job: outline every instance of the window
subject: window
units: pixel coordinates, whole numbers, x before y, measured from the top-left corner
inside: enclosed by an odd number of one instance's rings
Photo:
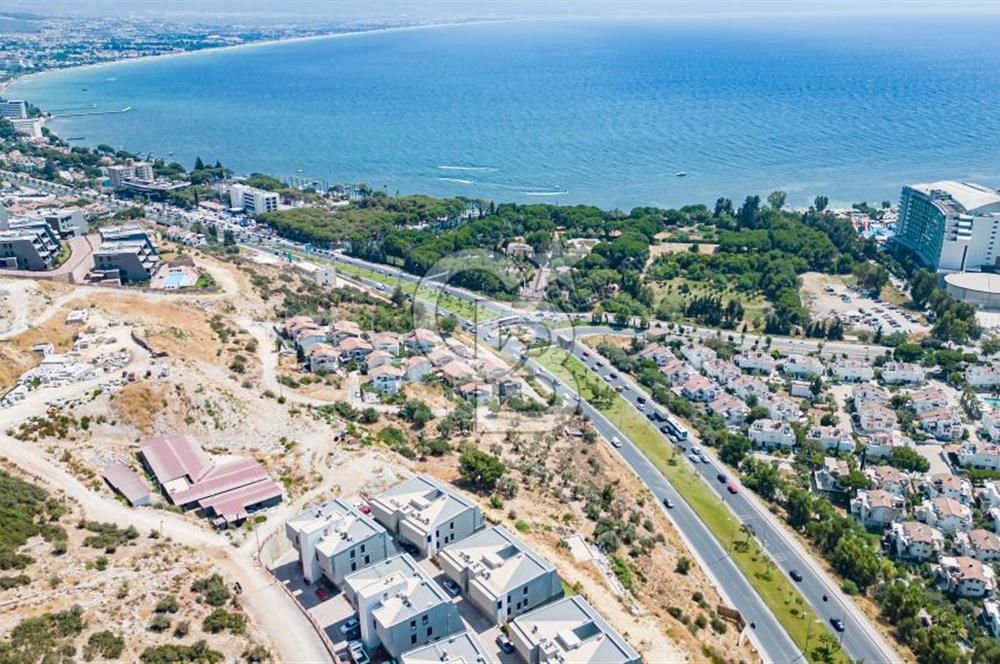
[[[429,533],[426,537],[426,541],[429,543],[431,542],[432,538],[432,537]]]
[[[451,522],[449,525],[450,529],[453,530],[454,530],[454,522]]]
[[[527,595],[528,593],[528,588],[526,585],[523,589],[523,595]]]
[[[365,555],[364,558],[364,564],[367,565],[370,563],[370,557],[369,555]]]
[[[411,637],[411,645],[412,645],[416,644],[417,640],[417,636],[416,634],[412,634]]]
[[[351,565],[351,572],[356,571],[357,567],[357,563],[356,562],[352,562]]]
[[[411,629],[415,629],[416,627],[416,620],[414,619],[410,621],[410,625]]]
[[[356,557],[356,550],[352,549],[350,552],[350,558],[353,559]]]
[[[421,619],[421,623],[424,625],[427,625],[429,618],[429,616],[425,614],[426,615],[423,615]]]
[[[503,604],[503,600],[502,599],[497,601],[497,608],[500,609],[501,609]]]
[[[426,630],[426,636],[428,637],[432,636],[433,632],[433,627],[428,626]]]
[[[366,546],[365,544],[361,544],[360,549],[360,550],[363,554],[366,550]]]

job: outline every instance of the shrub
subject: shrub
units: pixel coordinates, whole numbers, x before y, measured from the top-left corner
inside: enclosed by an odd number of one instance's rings
[[[158,633],[161,633],[169,629],[171,623],[171,619],[165,615],[158,613],[153,616],[147,627],[148,630]]]
[[[190,646],[168,644],[152,647],[148,647],[141,653],[140,660],[145,664],[175,664],[181,662],[196,662],[200,664],[216,664],[224,660],[224,655],[220,652],[211,649],[203,639]]]
[[[124,639],[108,630],[92,633],[83,649],[83,656],[86,661],[92,661],[97,654],[102,660],[109,660],[118,659],[121,655],[124,649],[125,643]]]
[[[203,620],[203,629],[207,632],[214,634],[227,630],[234,633],[240,634],[244,632],[246,627],[245,618],[241,614],[233,612],[229,612],[218,607]]]
[[[251,647],[244,651],[242,657],[250,664],[258,664],[272,660],[270,653],[264,646],[258,644]]]
[[[197,580],[191,586],[191,591],[201,594],[205,602],[212,606],[219,607],[226,603],[230,597],[230,592],[221,576],[217,574],[213,574],[212,576]]]
[[[683,575],[687,575],[690,569],[691,563],[689,559],[685,557],[680,557],[677,562],[675,568],[675,572]]]
[[[157,603],[155,609],[156,613],[177,613],[179,609],[179,603],[177,597],[172,594],[168,594],[160,599]]]

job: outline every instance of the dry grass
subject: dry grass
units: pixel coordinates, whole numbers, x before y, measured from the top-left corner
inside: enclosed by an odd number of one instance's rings
[[[113,410],[120,421],[136,428],[144,435],[149,434],[160,413],[166,405],[163,388],[146,382],[137,382],[125,386],[111,397],[110,402]]]

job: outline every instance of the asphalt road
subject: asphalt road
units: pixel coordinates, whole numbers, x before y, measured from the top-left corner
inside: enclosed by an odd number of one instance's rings
[[[822,621],[824,628],[830,629],[830,620],[836,618],[843,621],[845,628],[843,634],[830,630],[853,660],[871,663],[898,662],[902,661],[871,623],[841,591],[832,578],[824,572],[819,564],[767,510],[740,481],[737,472],[713,458],[703,456],[706,461],[695,463],[684,453],[684,462],[692,465],[741,522],[751,526],[757,540],[785,575],[796,569],[803,579],[796,586]],[[666,410],[654,402],[650,395],[632,380],[611,367],[607,360],[602,359],[603,368],[595,369],[602,376],[617,376],[607,382],[612,386],[623,385],[621,396],[644,415],[654,409],[664,414]],[[581,344],[573,344],[572,355],[593,369],[597,365],[594,350],[585,350]],[[689,432],[690,443],[677,446],[686,450],[697,444],[695,432]],[[736,486],[737,494],[731,494],[725,486],[730,483]],[[665,446],[674,444],[667,436],[661,433]],[[733,600],[736,608],[746,612],[740,601]],[[724,474],[727,480],[724,484],[717,477]],[[590,353],[589,359],[583,356],[584,351]]]

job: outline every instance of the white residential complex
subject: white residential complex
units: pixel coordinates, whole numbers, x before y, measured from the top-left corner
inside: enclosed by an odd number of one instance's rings
[[[244,210],[252,214],[262,214],[277,211],[279,204],[279,197],[276,193],[241,184],[233,184],[230,189],[230,204],[232,208]]]

